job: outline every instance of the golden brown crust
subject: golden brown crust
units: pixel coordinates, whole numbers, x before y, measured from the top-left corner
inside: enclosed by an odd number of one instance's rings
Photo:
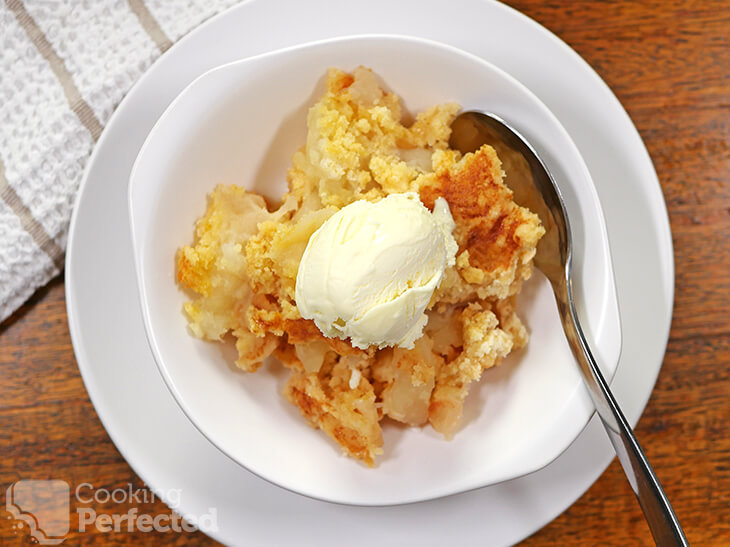
[[[377,410],[375,406],[375,394],[370,383],[362,381],[353,389],[332,388],[318,374],[306,374],[294,372],[287,383],[284,393],[288,400],[297,406],[302,414],[312,426],[321,429],[337,442],[347,454],[360,459],[370,466],[374,466],[374,458],[382,452],[383,441]]]
[[[299,344],[317,341],[325,342],[332,350],[342,356],[353,355],[366,356],[375,352],[372,350],[364,350],[354,347],[346,340],[325,337],[321,331],[316,326],[313,321],[300,318],[295,320],[288,320],[284,322],[284,329],[288,336],[288,342],[291,344]]]
[[[436,176],[420,188],[420,195],[425,205],[431,209],[437,197],[444,197],[448,203],[457,227],[454,233],[460,252],[468,251],[468,266],[482,271],[493,276],[521,264],[523,255],[533,252],[537,241],[543,232],[536,215],[514,203],[512,191],[504,185],[501,164],[493,148],[485,145],[473,154],[467,154],[464,158],[437,171]],[[529,241],[523,241],[525,233],[533,234]]]

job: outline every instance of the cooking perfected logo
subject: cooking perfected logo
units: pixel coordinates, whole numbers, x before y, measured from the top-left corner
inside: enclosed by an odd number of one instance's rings
[[[40,545],[56,545],[63,542],[71,530],[71,523],[77,524],[75,531],[82,533],[92,530],[103,533],[137,532],[194,532],[198,530],[211,534],[218,530],[216,508],[208,508],[206,513],[197,515],[187,514],[182,516],[175,511],[179,506],[182,493],[181,489],[173,489],[163,492],[137,487],[131,484],[111,490],[104,488],[97,488],[88,482],[78,485],[73,492],[76,507],[74,512],[70,511],[71,493],[69,484],[62,480],[20,480],[10,485],[6,491],[6,510],[16,521],[14,527],[18,529],[27,526],[30,535]],[[169,512],[153,514],[141,511],[139,506],[155,503],[163,498],[173,510]],[[98,513],[94,507],[107,506],[114,505],[116,510]]]
[[[6,510],[12,515],[15,520],[26,524],[30,531],[30,536],[36,540],[39,545],[56,545],[62,543],[69,530],[70,514],[69,510],[70,492],[68,483],[62,480],[20,480],[8,487],[6,491]]]

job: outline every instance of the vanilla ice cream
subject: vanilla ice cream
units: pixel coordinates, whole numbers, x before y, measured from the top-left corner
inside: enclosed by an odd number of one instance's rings
[[[413,349],[415,340],[419,338],[427,321],[425,310],[435,289],[439,286],[445,269],[454,264],[457,245],[452,235],[454,224],[447,202],[442,198],[437,198],[432,214],[421,202],[416,193],[392,194],[378,202],[356,201],[341,209],[327,220],[310,238],[301,260],[296,281],[296,303],[302,317],[312,320],[327,337],[349,338],[353,346],[363,349],[373,345],[381,348],[394,345]]]

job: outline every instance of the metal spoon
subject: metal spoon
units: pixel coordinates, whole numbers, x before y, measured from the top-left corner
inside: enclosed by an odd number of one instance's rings
[[[633,490],[637,497],[656,543],[661,546],[687,546],[688,542],[673,510],[653,470],[618,405],[591,352],[583,332],[574,306],[571,277],[572,243],[570,225],[561,195],[550,173],[535,151],[517,131],[494,114],[472,111],[460,114],[452,124],[451,147],[464,153],[473,151],[485,144],[493,146],[503,163],[506,174],[505,183],[513,190],[515,202],[538,214],[546,230],[537,248],[535,264],[548,278],[553,288],[566,337],[577,361],[596,408]]]

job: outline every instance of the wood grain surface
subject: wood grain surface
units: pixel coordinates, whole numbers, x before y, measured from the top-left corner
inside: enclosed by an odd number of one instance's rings
[[[693,545],[730,545],[730,138],[730,0],[570,1],[514,0],[507,3],[548,27],[584,57],[615,92],[635,123],[656,166],[669,211],[675,249],[676,271],[675,310],[666,358],[655,389],[636,431]],[[5,489],[19,479],[62,479],[73,485],[89,482],[100,488],[140,488],[144,486],[113,445],[91,405],[75,362],[66,319],[63,277],[58,277],[0,326],[0,545],[25,545],[30,543],[27,527],[18,528],[5,510]],[[527,540],[524,545],[651,545],[651,536],[621,470],[615,460],[601,478],[569,510]],[[66,545],[211,545],[215,543],[200,533],[71,532]],[[160,501],[133,505],[150,514],[170,513]],[[111,502],[90,504],[98,512],[119,512],[122,506]]]

